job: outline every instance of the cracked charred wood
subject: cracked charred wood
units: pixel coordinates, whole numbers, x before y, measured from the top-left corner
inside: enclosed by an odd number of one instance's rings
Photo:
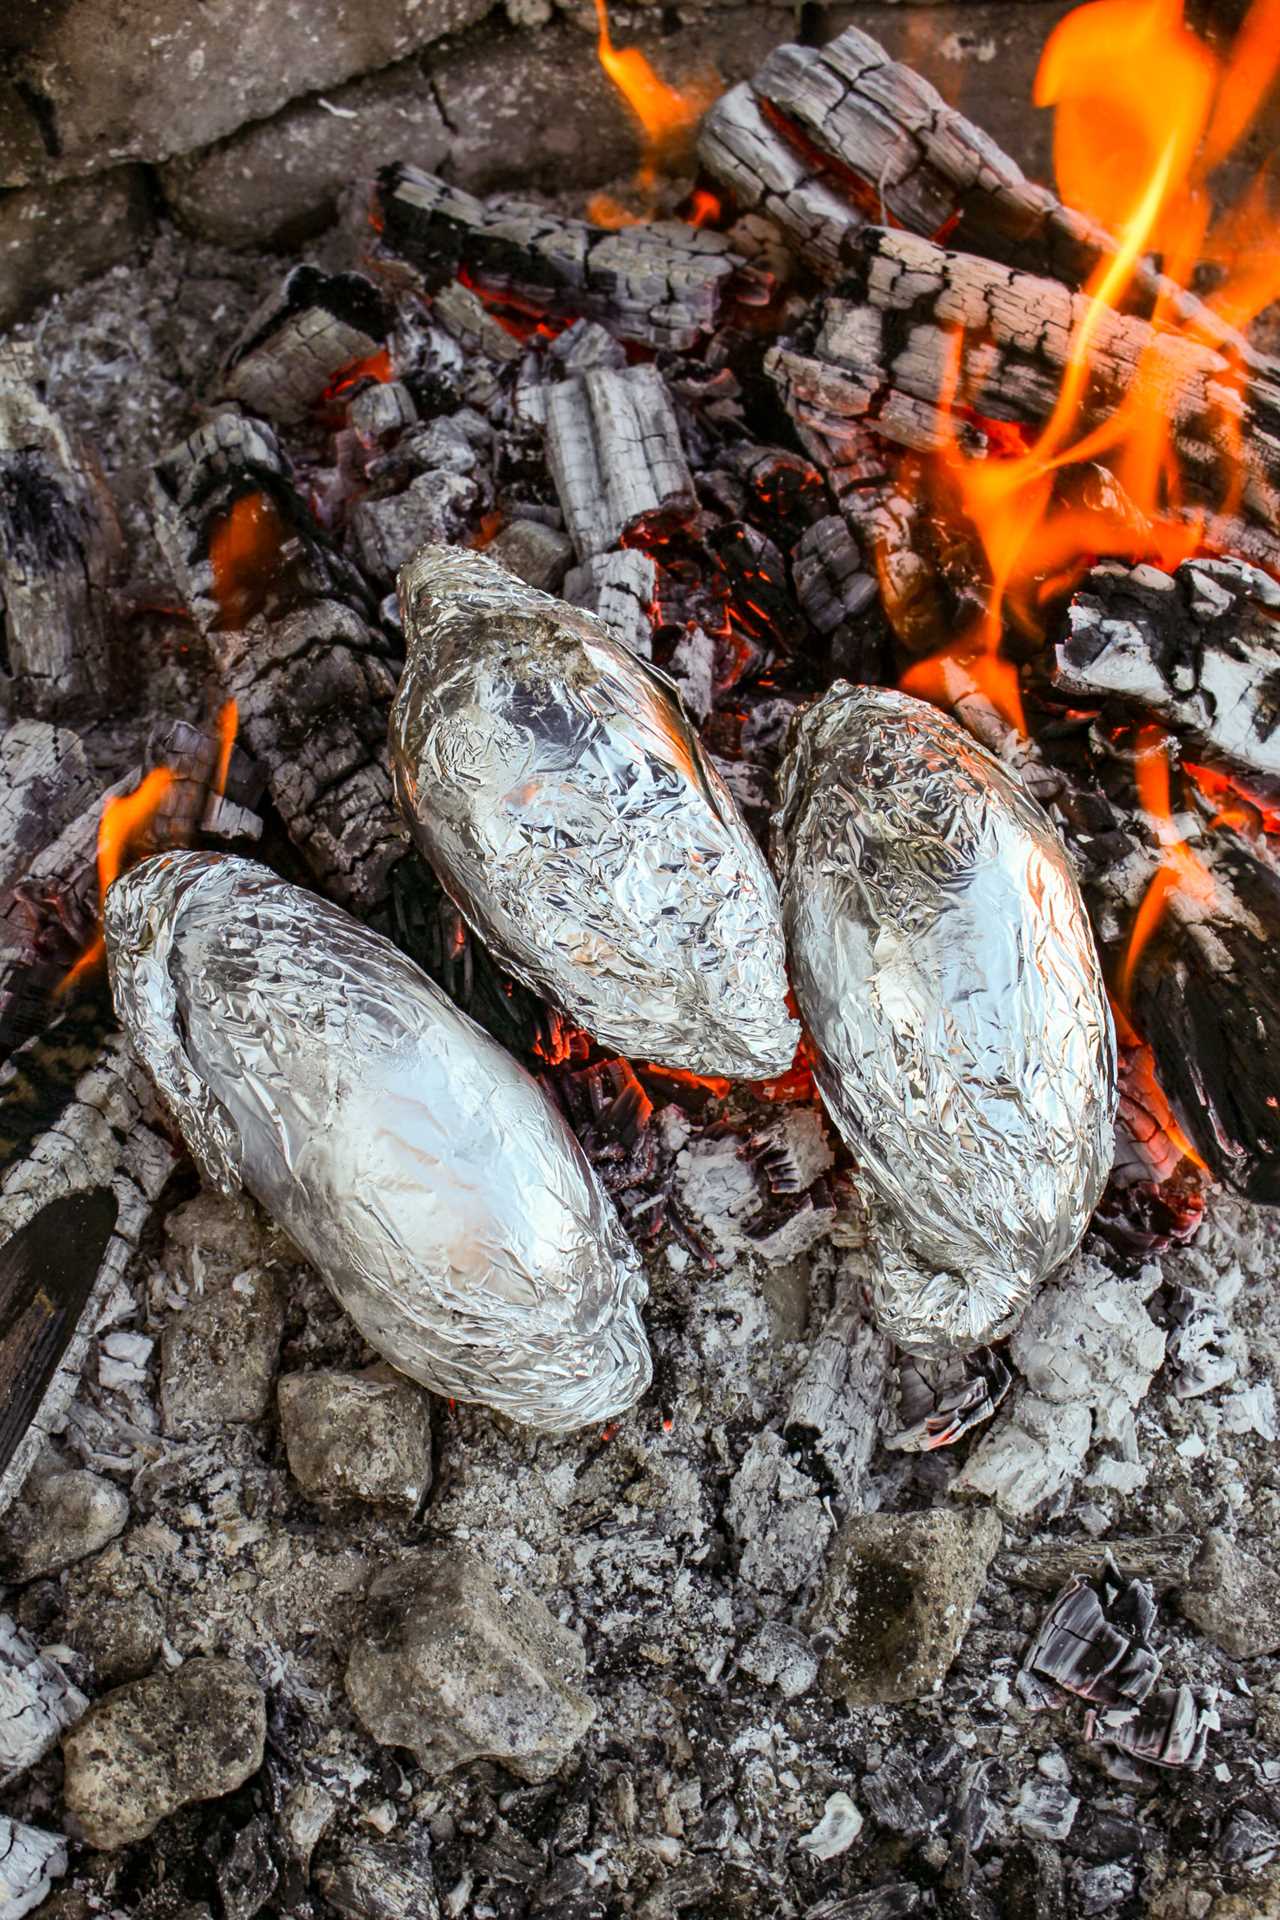
[[[645,659],[652,656],[652,623],[658,588],[656,565],[650,556],[634,548],[598,554],[567,574],[561,593],[568,603],[598,614],[621,641]]]
[[[66,1838],[60,1833],[49,1832],[0,1815],[0,1909],[18,1919],[43,1903],[52,1889],[52,1881],[66,1873],[68,1855]]]
[[[309,264],[292,269],[251,316],[225,359],[223,393],[255,412],[279,423],[303,420],[339,376],[375,354],[387,337],[391,317],[382,297],[371,281],[359,273],[327,273]]]
[[[1090,303],[1061,283],[943,248],[905,232],[868,227],[854,240],[840,293],[817,300],[796,335],[771,350],[764,363],[808,446],[835,477],[867,478],[867,435],[925,454],[939,452],[954,436],[971,456],[981,456],[1000,438],[1000,422],[1036,431],[1053,411],[1076,332]],[[1235,478],[1244,483],[1240,510],[1279,565],[1274,525],[1280,472],[1280,365],[1258,358],[1244,382],[1230,357],[1209,344],[1135,316],[1102,310],[1094,319],[1088,380],[1079,411],[1082,432],[1106,420],[1140,379],[1168,421],[1187,496],[1212,507],[1226,497]],[[956,332],[962,343],[957,379]]]
[[[157,462],[151,492],[155,531],[177,587],[198,627],[205,632],[241,626],[256,614],[278,615],[313,600],[339,599],[371,618],[375,609],[370,591],[352,564],[336,551],[311,517],[294,486],[289,464],[270,426],[227,407],[212,416]]]
[[[1013,1548],[997,1556],[993,1569],[1002,1579],[1037,1590],[1056,1593],[1076,1575],[1094,1583],[1102,1578],[1110,1561],[1122,1576],[1149,1583],[1158,1595],[1186,1584],[1203,1543],[1200,1537],[1190,1532],[1111,1537],[1103,1545],[1084,1538],[1064,1541],[1047,1540]]]
[[[581,562],[614,549],[629,531],[660,533],[686,520],[696,510],[696,496],[670,397],[658,368],[648,363],[620,372],[598,369],[550,387],[546,394],[546,456],[569,533]]]
[[[1025,175],[988,135],[948,104],[926,79],[890,57],[870,35],[851,26],[821,48],[788,43],[772,51],[752,79],[724,93],[703,120],[698,151],[703,165],[743,210],[765,214],[779,226],[800,258],[825,280],[840,275],[851,241],[867,224],[894,226],[1078,288],[1118,248],[1113,236]],[[1250,363],[1253,350],[1216,315],[1162,278],[1147,261],[1137,264],[1128,303],[1147,313],[1160,295],[1180,314],[1194,314],[1205,338],[1228,343]]]
[[[157,1127],[147,1078],[117,1035],[95,1051],[72,1019],[49,1036],[33,1040],[7,1063],[0,1092],[0,1304],[0,1512],[14,1499],[47,1437],[56,1430],[75,1391],[101,1310],[136,1251],[144,1229],[177,1161],[177,1153]]]
[[[865,1314],[861,1280],[850,1273],[839,1280],[832,1308],[814,1344],[788,1404],[785,1435],[789,1447],[800,1450],[821,1482],[835,1494],[842,1513],[859,1510],[862,1484],[877,1442],[880,1411],[884,1401],[890,1362],[890,1344]]]
[[[33,357],[19,348],[8,348],[0,357],[0,651],[14,712],[46,719],[72,716],[85,720],[100,711],[110,696],[111,585],[121,553],[121,537],[109,493],[88,452],[76,442],[44,400],[35,378]]]
[[[767,291],[766,283],[731,251],[724,236],[678,222],[661,222],[612,230],[562,216],[519,198],[495,196],[483,202],[431,175],[400,163],[384,170],[378,180],[377,203],[383,245],[406,259],[424,275],[428,291],[443,287],[461,272],[482,293],[539,315],[601,319],[615,336],[657,347],[687,350],[721,324],[734,300],[759,301]]]
[[[389,906],[391,873],[408,849],[408,838],[394,801],[386,757],[386,731],[398,675],[388,645],[348,605],[322,599],[274,621],[255,617],[245,628],[214,633],[209,643],[225,693],[237,701],[243,738],[265,770],[270,797],[314,878],[334,900],[363,916],[377,915]]]
[[[1246,781],[1251,791],[1269,799],[1280,795],[1280,668],[1275,641],[1280,585],[1260,570],[1239,559],[1191,559],[1170,575],[1150,566],[1095,568],[1078,588],[1067,609],[1065,634],[1056,647],[1055,688],[1074,699],[1101,703],[1104,716],[1112,718],[1148,713],[1177,735],[1184,750]]]

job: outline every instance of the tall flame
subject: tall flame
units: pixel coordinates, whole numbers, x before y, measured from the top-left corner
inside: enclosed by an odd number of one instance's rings
[[[598,27],[597,54],[600,65],[640,123],[644,142],[642,162],[634,184],[650,206],[662,167],[678,163],[691,142],[700,118],[718,90],[714,84],[696,85],[680,91],[662,80],[639,48],[618,48],[613,45],[606,0],[594,0]],[[635,214],[607,194],[598,194],[588,203],[588,215],[598,224],[613,227],[635,223],[649,216]]]
[[[1187,286],[1200,263],[1212,263],[1221,283],[1204,304],[1238,329],[1280,293],[1280,246],[1267,197],[1259,183],[1238,209],[1214,223],[1206,179],[1250,125],[1280,63],[1280,0],[1256,0],[1225,63],[1184,26],[1180,0],[1094,0],[1061,20],[1046,45],[1036,80],[1035,103],[1055,107],[1054,163],[1062,198],[1114,232],[1118,246],[1091,275],[1054,407],[1030,446],[1018,447],[1007,435],[991,434],[985,458],[967,451],[960,430],[972,417],[965,403],[964,339],[957,333],[940,400],[944,429],[932,481],[974,527],[985,553],[991,588],[984,618],[945,652],[1016,721],[1016,675],[998,657],[1006,621],[1037,637],[1041,601],[1065,591],[1101,556],[1145,559],[1171,569],[1206,541],[1206,518],[1183,514],[1167,401],[1169,335],[1195,337],[1196,320],[1176,313],[1169,295],[1157,300],[1151,341],[1122,400],[1109,417],[1091,427],[1081,418],[1094,359],[1111,313],[1122,305],[1140,262],[1154,252],[1171,282]],[[1237,370],[1218,383],[1223,396],[1219,436],[1228,468],[1220,509],[1231,513],[1242,492]],[[1119,484],[1122,499],[1102,507],[1076,504],[1061,483],[1065,469],[1103,460]],[[936,657],[913,668],[902,684],[926,697],[944,700],[956,681]]]

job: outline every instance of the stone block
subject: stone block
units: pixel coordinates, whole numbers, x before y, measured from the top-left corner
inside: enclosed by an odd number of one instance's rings
[[[1280,1651],[1280,1590],[1274,1569],[1215,1529],[1208,1534],[1203,1552],[1193,1571],[1191,1580],[1176,1598],[1181,1613],[1234,1659],[1250,1659]]]
[[[319,1500],[355,1499],[415,1510],[431,1485],[431,1428],[428,1396],[422,1388],[383,1365],[354,1375],[327,1370],[286,1375],[277,1388],[283,1436],[292,1474],[307,1495]]]
[[[85,1470],[54,1471],[29,1483],[0,1528],[0,1578],[18,1583],[53,1574],[100,1550],[121,1532],[129,1515],[128,1497],[110,1481]]]
[[[542,1602],[518,1586],[501,1588],[485,1561],[465,1549],[443,1546],[419,1551],[381,1573],[370,1588],[367,1612],[346,1672],[346,1689],[358,1718],[378,1743],[409,1748],[428,1772],[441,1775],[481,1757],[495,1760],[534,1784],[549,1779],[568,1757],[594,1718],[595,1706],[578,1690],[586,1660],[579,1640],[555,1620]]]
[[[961,1512],[937,1509],[921,1513],[854,1515],[840,1528],[808,1626],[811,1634],[824,1636],[830,1646],[819,1676],[824,1690],[852,1707],[922,1699],[937,1690],[953,1662],[1001,1538],[1001,1524],[990,1511]]]
[[[0,196],[0,328],[13,324],[48,299],[134,255],[153,229],[153,214],[143,169],[126,165],[87,179],[31,187]],[[0,90],[0,123],[6,113]]]

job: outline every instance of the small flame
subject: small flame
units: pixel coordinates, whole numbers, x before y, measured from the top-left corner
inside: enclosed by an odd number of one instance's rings
[[[1175,340],[1197,338],[1197,319],[1178,314],[1169,295],[1155,302],[1152,336],[1125,395],[1109,417],[1090,427],[1082,418],[1095,364],[1143,259],[1154,252],[1172,283],[1189,286],[1199,264],[1218,268],[1221,283],[1204,304],[1238,329],[1280,293],[1280,252],[1273,209],[1259,183],[1241,205],[1214,223],[1207,178],[1248,128],[1280,64],[1280,0],[1256,0],[1225,63],[1185,27],[1180,0],[1093,0],[1062,19],[1047,42],[1036,79],[1035,102],[1055,108],[1054,161],[1061,197],[1117,234],[1117,247],[1090,276],[1053,409],[1031,445],[1021,447],[967,407],[963,337],[956,332],[940,387],[942,442],[930,475],[931,485],[977,530],[991,581],[986,611],[978,626],[944,651],[963,667],[997,659],[1007,618],[1026,635],[1040,638],[1043,601],[1066,592],[1100,557],[1146,560],[1168,570],[1211,542],[1209,516],[1184,512],[1178,462],[1170,431],[1169,381]],[[1216,383],[1223,514],[1234,512],[1243,491],[1241,373],[1234,366]],[[1079,501],[1064,476],[1100,460],[1118,486],[1110,501]],[[930,699],[945,695],[949,682],[928,662],[903,683]],[[966,430],[976,424],[985,432],[985,454],[970,451]],[[1009,715],[1012,669],[1001,679]]]
[[[234,698],[228,698],[220,708],[216,723],[219,742],[219,752],[211,785],[213,793],[220,798],[224,796],[229,772],[231,757],[237,737],[239,720],[238,705]]]
[[[322,395],[321,405],[345,398],[358,383],[368,380],[383,384],[393,381],[395,377],[389,350],[385,347],[366,357],[348,364],[337,371]]]
[[[265,492],[240,495],[214,523],[209,535],[208,550],[222,626],[233,628],[243,623],[259,606],[273,576],[285,538],[285,528],[276,505]]]
[[[1135,769],[1141,807],[1155,824],[1163,845],[1162,861],[1147,888],[1136,915],[1121,966],[1117,997],[1126,1014],[1131,1012],[1133,987],[1140,960],[1172,897],[1179,894],[1205,908],[1213,905],[1214,889],[1211,875],[1177,832],[1170,797],[1170,777],[1166,738],[1158,727],[1149,724],[1138,729]]]
[[[136,841],[155,816],[174,784],[175,776],[171,768],[161,767],[152,770],[130,794],[106,798],[99,824],[97,854],[99,925],[108,888],[121,872]],[[60,983],[58,994],[66,993],[105,957],[105,943],[100,933]]]

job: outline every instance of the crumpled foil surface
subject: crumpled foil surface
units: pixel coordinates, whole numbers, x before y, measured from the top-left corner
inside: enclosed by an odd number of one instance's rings
[[[983,1344],[1005,1333],[1037,1284],[1076,1249],[1112,1167],[1116,1082],[1114,1031],[1089,923],[1064,848],[1047,816],[1000,764],[947,716],[901,693],[837,683],[799,718],[781,775],[773,842],[796,999],[819,1056],[816,1077],[825,1103],[883,1205],[872,1304],[878,1323],[900,1346],[923,1354]]]
[[[724,783],[706,758],[670,681],[618,641],[601,621],[515,579],[493,560],[467,549],[427,546],[401,571],[398,590],[409,655],[390,723],[396,793],[414,838],[463,914],[510,970],[609,1047],[633,1057],[703,1074],[762,1078],[787,1070],[799,1033],[787,1010],[784,948],[774,880]]]
[[[334,906],[245,859],[184,851],[156,856],[116,880],[105,901],[105,932],[116,1011],[204,1176],[223,1193],[246,1187],[317,1268],[369,1343],[402,1371],[441,1394],[489,1405],[534,1428],[557,1433],[621,1413],[644,1392],[652,1371],[639,1309],[647,1291],[638,1259],[575,1138],[539,1085],[392,945]]]

